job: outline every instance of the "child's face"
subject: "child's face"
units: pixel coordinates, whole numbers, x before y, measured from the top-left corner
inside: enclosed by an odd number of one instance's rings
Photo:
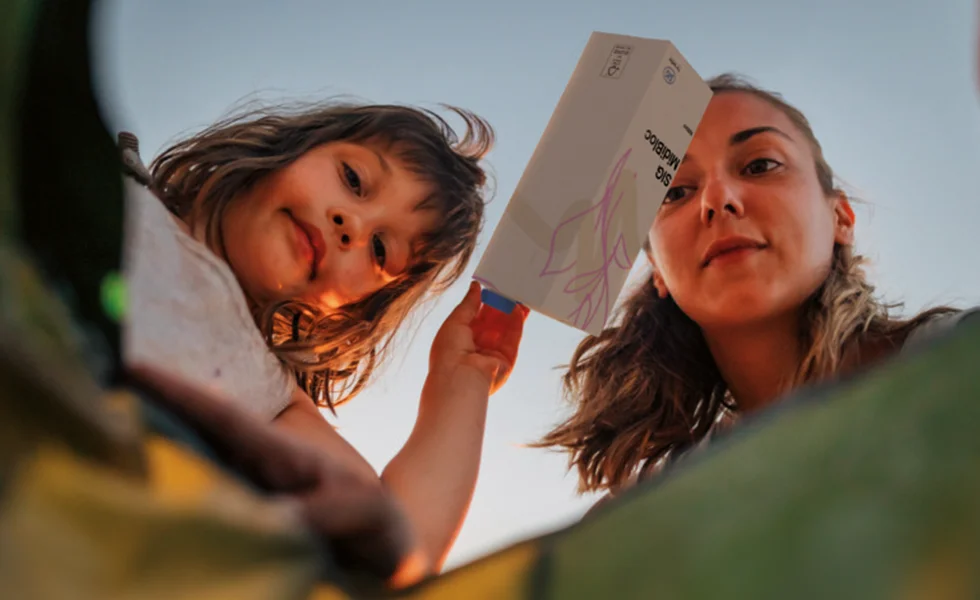
[[[418,208],[433,190],[408,170],[398,158],[378,145],[334,142],[314,148],[283,169],[268,176],[228,205],[221,223],[227,258],[247,295],[260,305],[281,300],[305,300],[328,312],[376,292],[413,264],[413,251],[420,235],[439,225],[436,211]]]

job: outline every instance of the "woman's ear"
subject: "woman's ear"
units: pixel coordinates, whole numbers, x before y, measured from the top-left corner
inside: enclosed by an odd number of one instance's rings
[[[834,203],[835,233],[835,243],[842,245],[853,245],[854,241],[855,214],[847,196],[843,191],[837,191]]]
[[[663,279],[660,275],[658,271],[654,269],[652,277],[654,286],[657,291],[658,297],[662,299],[666,299],[669,295],[669,291]]]
[[[654,285],[660,298],[664,299],[668,296],[669,292],[665,283],[658,270],[652,254],[652,245],[649,236],[643,246],[644,253],[652,269],[652,277]]]

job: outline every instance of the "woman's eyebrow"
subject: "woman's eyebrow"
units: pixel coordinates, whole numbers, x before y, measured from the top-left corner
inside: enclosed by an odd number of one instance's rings
[[[730,145],[735,145],[743,143],[755,136],[764,133],[775,133],[791,141],[792,140],[787,134],[775,127],[771,126],[760,126],[741,131],[732,135],[729,142]]]

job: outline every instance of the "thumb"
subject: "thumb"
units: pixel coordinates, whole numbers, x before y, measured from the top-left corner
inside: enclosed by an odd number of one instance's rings
[[[480,285],[476,281],[472,281],[466,295],[460,303],[452,312],[447,319],[447,322],[452,322],[465,325],[469,325],[477,315],[481,304],[480,295]]]

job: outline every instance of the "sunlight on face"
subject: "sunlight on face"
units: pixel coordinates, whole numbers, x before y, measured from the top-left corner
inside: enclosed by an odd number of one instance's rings
[[[406,169],[393,154],[373,145],[336,142],[314,148],[286,167],[266,177],[230,204],[221,223],[228,261],[249,298],[260,304],[282,300],[305,300],[329,311],[373,294],[413,264],[413,250],[420,236],[438,225],[435,212],[418,208],[431,192],[431,187]]]
[[[781,110],[760,98],[744,92],[721,92],[712,99],[649,235],[658,291],[671,295],[683,311],[703,328],[740,326],[793,312],[819,287],[829,271],[834,243],[850,243],[850,229],[837,226],[841,212],[836,208],[847,199],[825,196],[817,177],[814,156],[807,139]]]

